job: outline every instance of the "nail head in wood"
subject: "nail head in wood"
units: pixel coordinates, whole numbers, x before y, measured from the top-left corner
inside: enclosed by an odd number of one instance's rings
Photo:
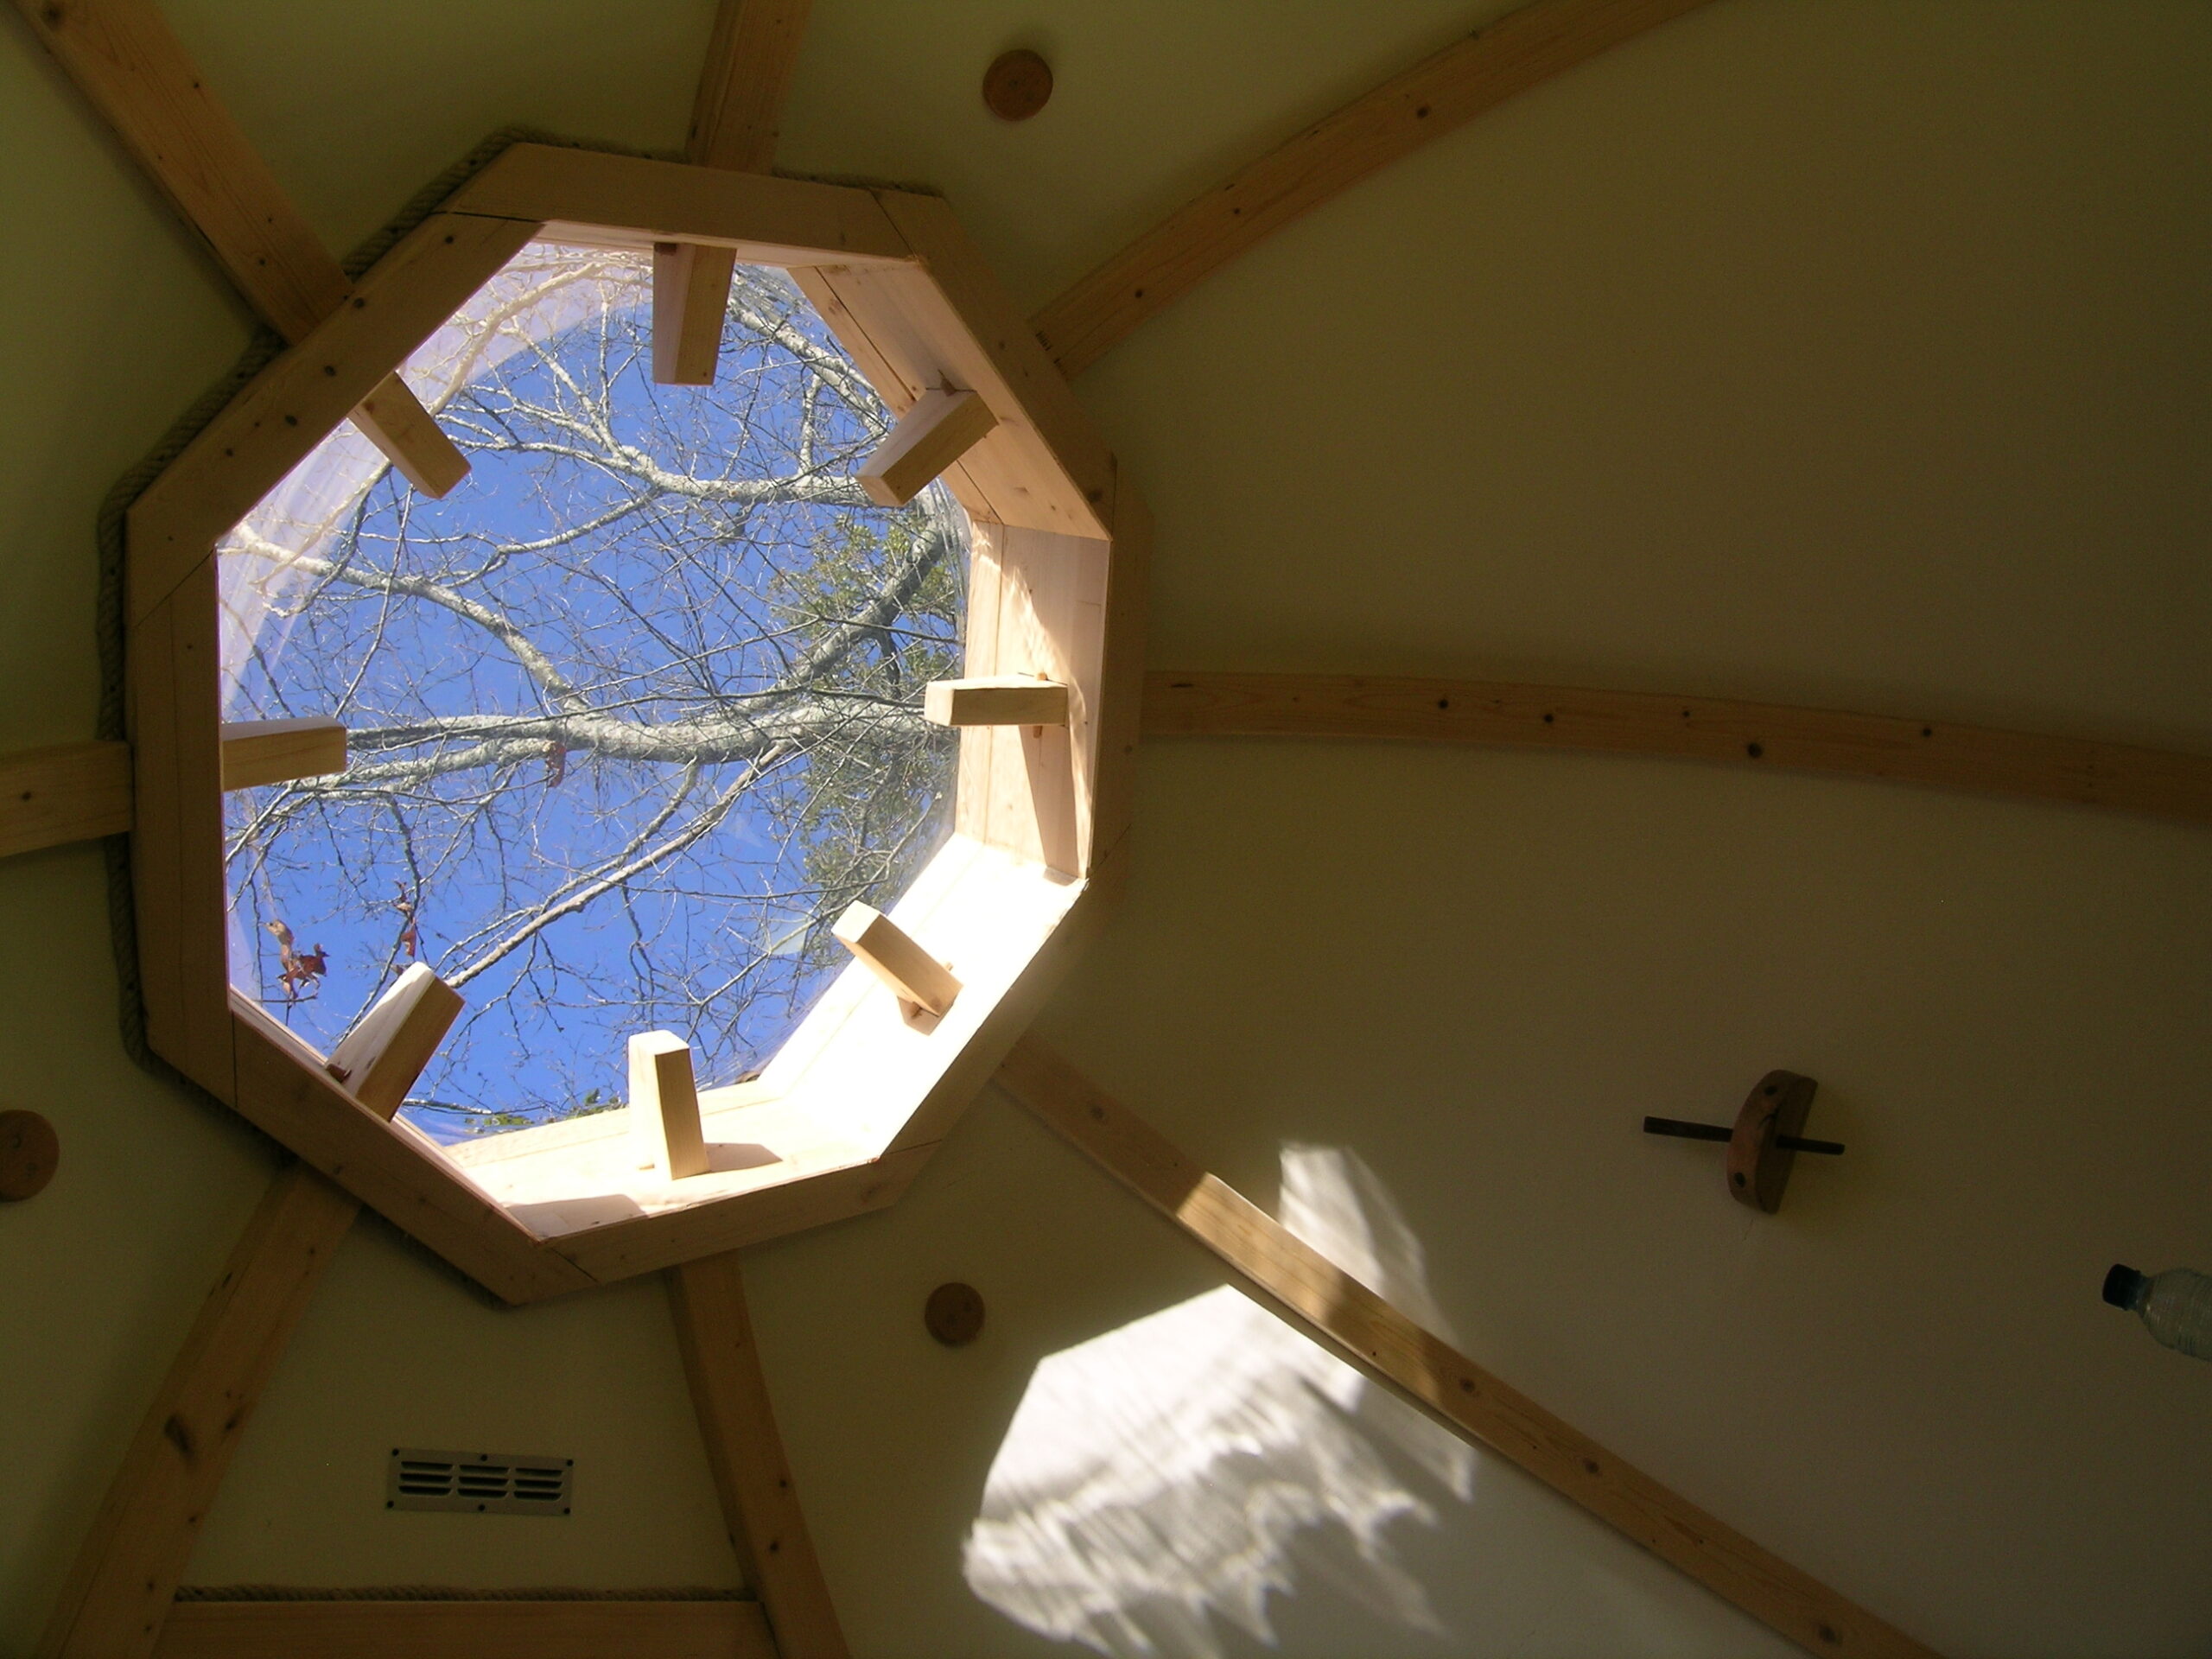
[[[865,463],[856,477],[863,490],[876,503],[890,507],[904,506],[996,427],[998,420],[977,392],[939,388],[925,391]]]
[[[650,1165],[672,1180],[707,1173],[709,1167],[690,1051],[684,1039],[669,1032],[653,1032],[631,1037],[627,1047],[631,1131],[640,1166]]]
[[[58,1167],[60,1151],[58,1135],[48,1121],[35,1112],[17,1109],[0,1112],[0,1201],[16,1202],[34,1198],[49,1184]]]
[[[931,682],[925,689],[924,711],[928,721],[948,727],[1032,726],[1066,726],[1069,717],[1069,693],[1067,685],[1052,681],[1015,676]]]
[[[957,1281],[940,1285],[928,1297],[924,1312],[925,1325],[938,1343],[951,1348],[966,1345],[978,1336],[984,1322],[985,1310],[981,1294],[972,1287]]]
[[[835,936],[904,1001],[939,1017],[950,1009],[961,988],[959,980],[887,917],[866,904],[855,902],[841,915],[834,928]]]
[[[1008,122],[1025,121],[1039,112],[1048,101],[1053,90],[1053,74],[1048,63],[1035,51],[1020,48],[1001,54],[988,68],[982,86],[984,104],[994,114]]]

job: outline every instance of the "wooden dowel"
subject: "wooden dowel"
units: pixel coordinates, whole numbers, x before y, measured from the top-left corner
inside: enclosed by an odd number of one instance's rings
[[[1069,716],[1069,689],[1065,683],[1025,677],[998,677],[932,682],[925,690],[924,715],[931,722],[950,727],[1066,726]]]
[[[2057,800],[2212,823],[2212,756],[1925,721],[1691,696],[1490,681],[1177,671],[1147,675],[1143,706],[1144,737],[1261,735],[1376,738],[1666,755],[1738,764],[1869,777],[1986,793]]]
[[[628,1096],[632,1141],[640,1167],[650,1166],[671,1180],[706,1173],[709,1166],[690,1052],[683,1038],[662,1031],[633,1035],[627,1042]]]
[[[855,902],[841,915],[834,928],[835,936],[902,1000],[932,1015],[941,1015],[950,1009],[961,988],[959,981],[891,919],[865,903]]]
[[[342,1039],[326,1064],[330,1075],[365,1106],[388,1120],[396,1113],[460,1013],[463,1000],[425,963],[417,963],[405,971]]]
[[[0,755],[0,856],[127,831],[133,824],[131,753],[128,744],[104,741],[54,746]]]
[[[857,479],[868,498],[885,506],[904,506],[996,427],[997,419],[976,391],[933,389],[924,393],[861,467]]]
[[[260,786],[344,772],[347,764],[346,728],[334,717],[224,722],[221,728],[221,776],[224,791]]]
[[[1777,1632],[1815,1654],[1857,1656],[1857,1659],[1936,1659],[1931,1650],[1726,1526],[1473,1363],[1185,1155],[1149,1125],[1033,1039],[1022,1039],[1002,1064],[995,1079],[1025,1106],[1222,1260],[1264,1297],[1361,1368],[1470,1440],[1503,1456]]]

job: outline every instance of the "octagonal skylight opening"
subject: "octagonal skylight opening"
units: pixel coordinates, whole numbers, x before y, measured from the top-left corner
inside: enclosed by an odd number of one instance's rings
[[[661,1027],[688,1037],[701,1086],[738,1082],[764,1066],[849,958],[830,927],[855,899],[887,909],[949,832],[958,751],[954,733],[922,717],[924,686],[959,673],[970,524],[942,483],[899,509],[878,506],[853,476],[893,423],[876,392],[781,270],[738,266],[715,385],[672,387],[652,381],[652,255],[640,250],[537,243],[524,249],[407,362],[404,376],[474,468],[442,501],[413,492],[350,424],[330,435],[220,545],[224,719],[334,719],[346,728],[350,767],[226,792],[225,818],[232,984],[324,1052],[414,961],[428,962],[467,1005],[402,1112],[441,1141],[621,1104],[626,1038]]]

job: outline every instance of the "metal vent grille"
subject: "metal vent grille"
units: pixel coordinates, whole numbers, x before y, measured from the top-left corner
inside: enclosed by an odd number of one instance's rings
[[[566,1516],[571,1510],[573,1459],[521,1454],[393,1448],[388,1463],[386,1508],[394,1510]]]

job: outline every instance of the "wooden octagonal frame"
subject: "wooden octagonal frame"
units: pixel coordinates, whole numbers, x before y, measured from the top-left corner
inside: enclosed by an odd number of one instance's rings
[[[519,1303],[676,1264],[893,1203],[991,1074],[1100,914],[1122,868],[1141,689],[1147,515],[1053,363],[939,199],[519,143],[475,175],[364,276],[345,305],[256,377],[143,493],[126,519],[127,654],[137,805],[131,857],[149,1043],[162,1058],[499,1297]],[[230,987],[226,949],[216,550],[219,539],[526,243],[539,238],[604,245],[725,247],[744,261],[785,268],[893,410],[903,415],[931,391],[976,393],[996,423],[942,474],[973,522],[966,669],[970,678],[1042,678],[1068,688],[1065,726],[963,726],[953,834],[890,914],[895,925],[958,973],[961,994],[940,1019],[919,1019],[857,961],[837,978],[758,1081],[699,1096],[708,1140],[740,1142],[747,1155],[683,1180],[642,1185],[623,1151],[626,1112],[515,1131],[448,1154],[348,1090],[321,1055]]]

